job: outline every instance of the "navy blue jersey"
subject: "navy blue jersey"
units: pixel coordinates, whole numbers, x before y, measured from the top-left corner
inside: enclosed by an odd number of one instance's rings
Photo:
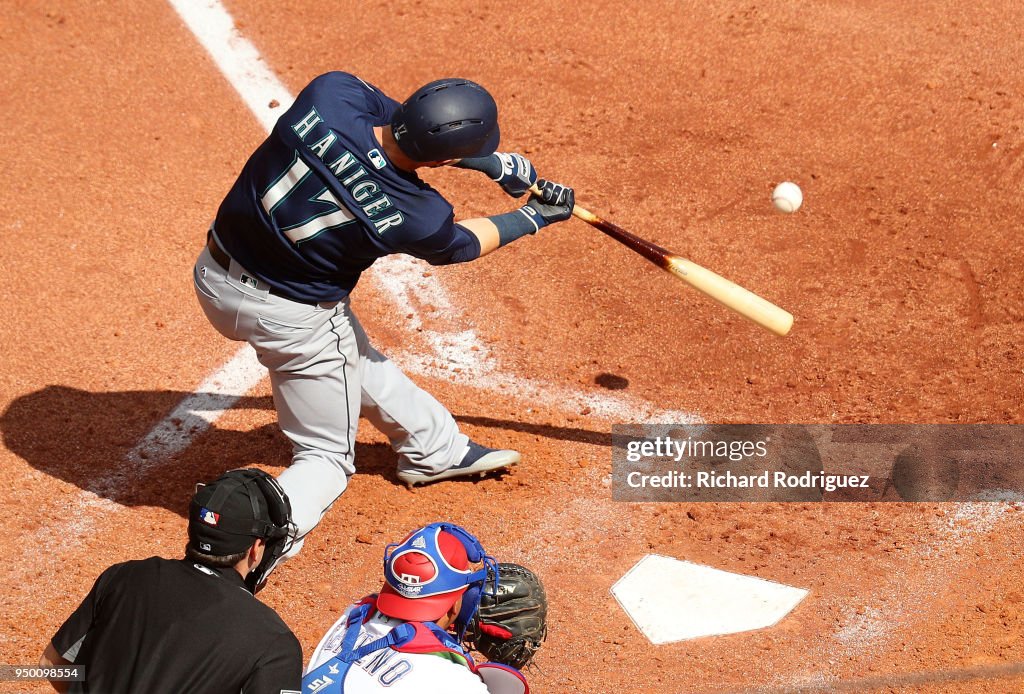
[[[373,127],[388,125],[399,104],[353,75],[332,71],[313,80],[279,119],[270,135],[252,155],[219,209],[214,226],[216,237],[226,252],[252,274],[273,287],[281,295],[303,302],[333,302],[346,296],[355,286],[361,273],[378,258],[393,253],[406,253],[438,265],[472,259],[479,254],[479,241],[470,233],[454,223],[451,204],[413,173],[399,170],[388,160],[374,134]]]

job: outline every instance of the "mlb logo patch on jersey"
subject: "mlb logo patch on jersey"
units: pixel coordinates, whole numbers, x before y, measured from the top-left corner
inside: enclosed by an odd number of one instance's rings
[[[219,521],[219,514],[211,511],[205,507],[201,507],[199,514],[200,520],[205,523],[212,526],[217,526]]]
[[[387,162],[385,158],[378,149],[374,148],[367,152],[367,156],[373,165],[378,169],[382,169],[387,166]]]

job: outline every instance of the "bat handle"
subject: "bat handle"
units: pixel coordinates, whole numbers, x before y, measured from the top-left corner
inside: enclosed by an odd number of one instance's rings
[[[581,220],[592,224],[600,219],[598,216],[589,211],[577,204],[573,206],[572,215]],[[533,197],[541,197],[541,191],[537,185],[532,184],[529,191]]]

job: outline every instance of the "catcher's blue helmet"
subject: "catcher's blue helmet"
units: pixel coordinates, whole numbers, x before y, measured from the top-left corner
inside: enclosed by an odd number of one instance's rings
[[[460,526],[449,523],[434,523],[414,531],[401,542],[388,544],[384,553],[384,572],[386,581],[377,599],[376,607],[384,614],[408,621],[431,621],[440,618],[463,595],[463,605],[454,623],[460,639],[480,604],[490,571],[491,595],[497,591],[497,572],[495,559],[487,554],[477,538]],[[478,569],[470,564],[480,564]]]
[[[480,85],[466,79],[446,78],[429,83],[412,94],[395,113],[391,123],[394,136],[401,150],[411,159],[418,162],[427,162],[486,156],[491,154],[497,149],[500,138],[497,116],[497,106],[491,95]]]

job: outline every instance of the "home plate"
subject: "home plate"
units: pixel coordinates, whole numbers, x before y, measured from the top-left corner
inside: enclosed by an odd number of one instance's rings
[[[655,645],[708,636],[731,634],[773,626],[795,608],[807,594],[805,590],[749,576],[732,573],[665,556],[647,555],[629,570],[611,589],[612,594],[644,635]]]

